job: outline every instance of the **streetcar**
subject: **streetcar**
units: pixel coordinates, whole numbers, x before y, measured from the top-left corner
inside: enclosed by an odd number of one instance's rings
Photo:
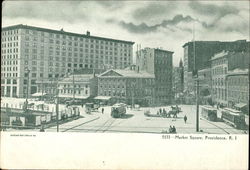
[[[114,118],[119,118],[125,115],[126,113],[126,105],[122,103],[118,103],[118,104],[113,105],[111,109],[111,116]]]
[[[202,117],[203,117],[208,120],[211,121],[217,121],[217,110],[214,108],[210,106],[202,106],[201,109],[201,113]]]
[[[239,111],[229,108],[224,108],[222,111],[222,117],[221,117],[223,121],[224,121],[238,129],[244,129],[246,127],[245,116],[241,111]]]

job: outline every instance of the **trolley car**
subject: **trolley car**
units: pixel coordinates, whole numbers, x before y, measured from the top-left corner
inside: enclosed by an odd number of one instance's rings
[[[119,118],[125,115],[126,113],[126,105],[122,103],[118,103],[118,104],[113,105],[111,109],[111,116],[114,118]]]
[[[222,120],[235,127],[238,129],[244,129],[246,127],[245,116],[241,111],[239,111],[232,109],[228,108],[224,108],[222,111]]]
[[[217,110],[214,108],[210,106],[202,106],[201,109],[201,115],[206,119],[210,121],[217,121]]]

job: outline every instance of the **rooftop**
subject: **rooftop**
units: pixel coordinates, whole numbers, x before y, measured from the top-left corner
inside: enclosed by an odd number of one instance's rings
[[[55,30],[51,29],[38,27],[25,25],[21,24],[17,24],[19,25],[14,25],[6,27],[3,27],[2,30],[3,31],[15,29],[28,29],[40,31],[53,33],[60,34],[66,34],[66,35],[82,37],[86,38],[90,38],[102,40],[117,42],[125,43],[133,45],[135,43],[131,41],[119,40],[110,38],[106,38],[102,37],[94,36],[83,34],[68,32],[64,31],[63,29],[59,30]]]
[[[227,76],[236,75],[245,75],[249,74],[249,69],[240,69],[238,68],[231,71],[228,71]]]
[[[128,78],[152,78],[156,77],[154,75],[144,71],[140,71],[138,72],[134,70],[125,69],[121,70],[123,69],[112,69],[108,70],[105,72],[99,75],[98,77],[106,77],[106,75],[107,73],[112,71],[118,74],[116,75],[118,76],[122,76]]]
[[[208,44],[219,43],[226,43],[241,42],[248,42],[245,40],[238,40],[234,41],[191,41],[186,43],[181,47],[184,47],[188,45],[192,45],[194,42],[197,43],[204,43]]]
[[[60,81],[62,83],[73,82],[73,80],[74,78],[74,82],[89,82],[90,79],[94,77],[94,75],[92,74],[79,74],[75,75],[71,75],[67,77]]]
[[[230,53],[227,51],[223,51],[225,50],[222,51],[218,53],[214,54],[214,56],[212,56],[211,60],[214,60],[228,55]]]

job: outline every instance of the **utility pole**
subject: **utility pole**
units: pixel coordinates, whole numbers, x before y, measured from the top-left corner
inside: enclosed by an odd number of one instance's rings
[[[27,114],[28,108],[28,102],[29,88],[29,75],[30,71],[27,67],[26,70],[28,75],[27,86],[26,99],[25,111]]]
[[[56,91],[56,118],[57,128],[57,132],[59,132],[59,92],[58,83],[58,79],[57,77]]]
[[[132,100],[131,109],[134,108],[134,96],[135,90],[134,92],[135,88],[135,85],[133,81],[132,84],[132,89],[133,87],[132,93],[133,91],[132,96]]]
[[[73,73],[73,103],[75,103],[75,83],[74,70]]]
[[[198,74],[198,70],[196,66],[196,60],[195,45],[195,23],[194,21],[193,28],[193,48],[194,64],[194,73],[196,80],[197,78],[196,83],[196,132],[199,132],[199,83]]]

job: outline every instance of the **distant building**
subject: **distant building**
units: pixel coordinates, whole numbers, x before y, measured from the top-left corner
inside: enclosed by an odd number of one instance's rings
[[[227,78],[227,87],[228,101],[228,105],[231,107],[237,108],[243,111],[244,112],[249,114],[249,69],[243,69],[245,70],[239,69],[234,69],[236,70],[229,71],[226,78]]]
[[[175,98],[179,98],[178,97],[183,91],[183,72],[184,74],[183,70],[184,72],[183,67],[183,63],[181,59],[178,67],[174,67],[173,70],[173,78],[172,76],[173,84],[173,90]]]
[[[213,102],[227,106],[231,104],[227,103],[229,102],[228,95],[229,97],[228,90],[228,84],[227,76],[233,73],[228,73],[236,69],[248,69],[249,65],[249,61],[250,55],[249,57],[249,52],[237,52],[223,51],[221,52],[216,54],[212,57],[211,62],[211,66],[212,86],[212,98]]]
[[[112,67],[113,68],[122,69],[132,64],[133,52],[133,46],[134,42],[101,37],[93,36],[88,32],[85,34],[67,32],[62,29],[60,30],[55,30],[24,25],[21,24],[2,28],[1,37],[1,95],[8,97],[27,97],[27,88],[29,97],[30,95],[38,92],[38,86],[37,81],[51,82],[50,80],[54,81],[68,73],[74,72],[80,69],[87,68],[103,69]],[[27,70],[28,68],[30,70],[29,75]]]
[[[70,74],[70,73],[67,74],[63,77],[58,78],[54,78],[44,79],[36,81],[37,86],[38,88],[37,93],[33,94],[32,96],[36,95],[41,96],[46,94],[47,98],[50,97],[52,98],[53,97],[57,94],[57,83],[60,82],[68,80],[66,81],[68,81],[71,76],[72,79],[73,75],[85,77],[89,75],[97,75],[105,71],[104,69],[93,69],[83,68],[85,69],[80,69],[75,71],[75,72]],[[70,84],[70,82],[67,83]],[[72,81],[71,83],[73,83]]]
[[[144,70],[149,73],[154,74],[155,78],[155,96],[156,104],[169,104],[171,103],[174,96],[173,97],[172,84],[172,70],[173,72],[172,58],[173,52],[161,49],[145,48],[137,52],[136,65],[138,65],[140,70]]]
[[[103,73],[98,76],[98,94],[97,99],[102,99],[106,98],[102,96],[104,96],[108,97],[112,99],[114,103],[117,102],[124,102],[128,104],[138,104],[147,106],[148,105],[153,105],[154,101],[154,94],[155,76],[152,74],[148,73],[144,71],[140,71],[134,67],[133,68],[131,67],[130,69],[120,70],[114,70],[112,69],[107,71]]]
[[[90,74],[78,74],[74,75],[70,75],[69,77],[63,79],[58,82],[59,96],[59,98],[74,99],[72,98],[79,99],[86,99],[90,97],[95,97],[97,94],[97,77],[94,76],[96,75]]]
[[[214,103],[221,104],[225,106],[227,106],[227,90],[226,77],[228,70],[228,61],[227,57],[229,56],[229,52],[227,52],[223,51],[223,52],[216,54],[212,57],[211,62],[212,81],[212,99]]]
[[[201,104],[213,104],[211,103],[212,95],[211,97],[212,91],[212,83],[211,68],[207,68],[205,69],[199,70],[198,72],[198,76],[200,80],[199,83],[199,93]]]
[[[215,54],[220,52],[224,50],[227,51],[233,51],[238,52],[245,51],[249,51],[249,47],[250,43],[245,40],[239,40],[237,41],[228,42],[212,41],[198,41],[185,43],[183,46],[184,50],[184,91],[188,91],[191,92],[195,90],[195,86],[192,82],[192,72],[194,69],[198,70],[202,70],[210,67],[210,61],[211,57]],[[195,53],[195,57],[194,59],[194,55]]]

